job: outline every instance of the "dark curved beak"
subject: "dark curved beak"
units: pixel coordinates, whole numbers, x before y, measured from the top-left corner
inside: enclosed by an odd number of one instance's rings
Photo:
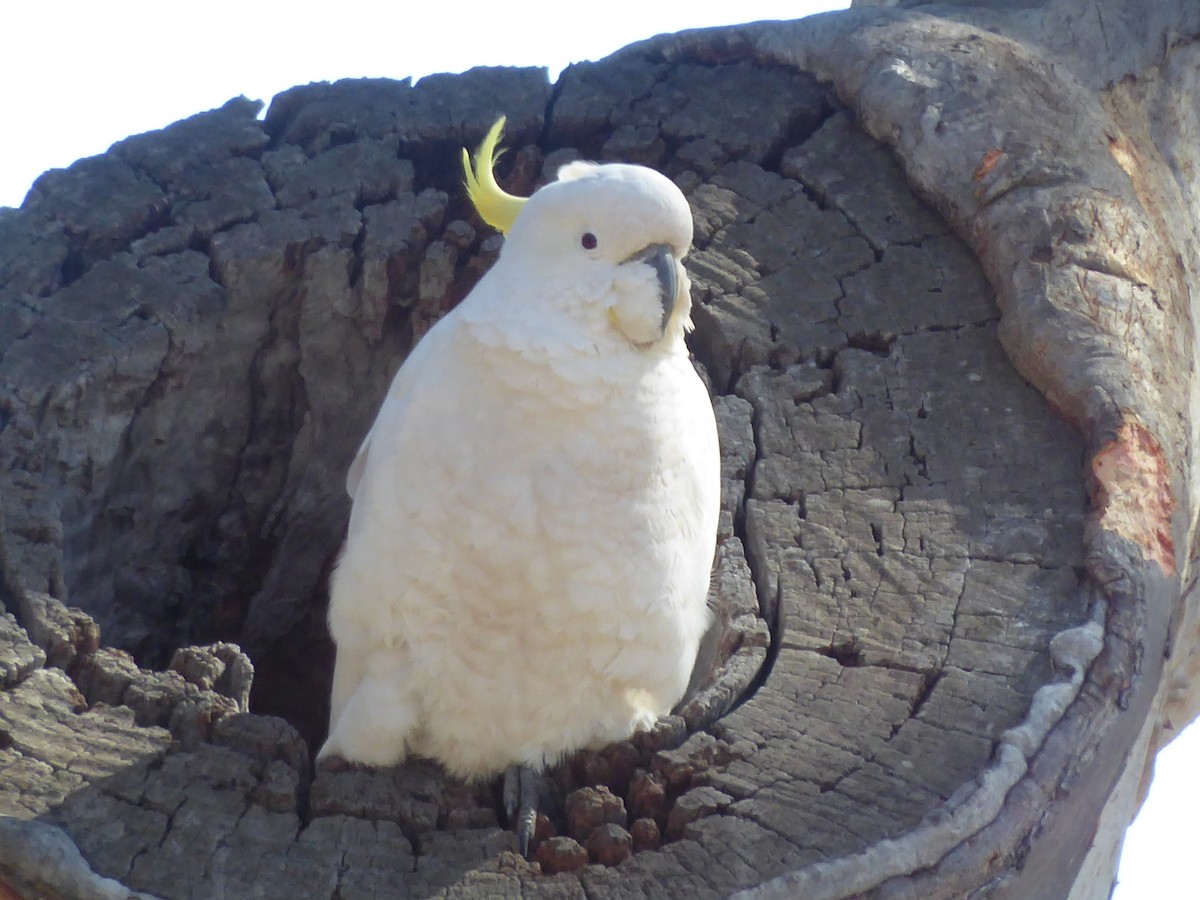
[[[654,269],[659,283],[662,312],[661,330],[665,332],[666,327],[672,315],[677,302],[678,288],[676,262],[671,246],[660,243],[651,245],[628,258],[626,262],[636,261],[645,263]]]

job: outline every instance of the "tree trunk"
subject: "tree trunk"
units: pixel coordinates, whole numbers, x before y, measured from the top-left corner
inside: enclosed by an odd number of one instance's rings
[[[1110,893],[1121,838],[1143,792],[1153,751],[1200,712],[1200,605],[1195,598],[1198,393],[1192,289],[1200,272],[1200,9],[1191,3],[918,3],[662,37],[567,71],[551,89],[540,70],[479,70],[410,84],[373,79],[298,87],[276,98],[263,122],[243,98],[41,178],[20,210],[0,210],[0,461],[0,897],[645,896],[1104,898]],[[522,194],[574,155],[652,164],[676,178],[695,210],[693,355],[713,390],[722,440],[724,504],[712,601],[718,610],[687,702],[653,733],[566,761],[554,774],[565,808],[542,824],[535,863],[515,856],[494,785],[461,785],[422,760],[388,771],[309,763],[326,714],[331,655],[323,624],[324,583],[348,514],[342,475],[392,375],[414,341],[480,277],[499,246],[473,218],[459,184],[457,147],[475,143],[500,111],[510,118],[504,184]]]

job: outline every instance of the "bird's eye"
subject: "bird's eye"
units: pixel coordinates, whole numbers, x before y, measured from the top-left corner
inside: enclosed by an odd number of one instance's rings
[[[596,236],[590,232],[585,232],[580,239],[581,246],[586,250],[593,250],[597,247],[598,243]]]

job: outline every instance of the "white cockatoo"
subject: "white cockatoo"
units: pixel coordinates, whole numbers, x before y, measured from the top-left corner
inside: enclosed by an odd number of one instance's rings
[[[683,193],[662,174],[638,165],[571,163],[528,200],[508,195],[497,187],[492,171],[503,118],[495,124],[471,162],[464,150],[468,192],[483,218],[508,235],[496,262],[468,296],[423,337],[399,370],[347,477],[353,503],[345,548],[332,578],[328,623],[337,648],[329,736],[320,753],[374,765],[396,764],[412,753],[437,759],[454,775],[480,778],[520,765],[537,773],[570,752],[628,738],[669,712],[684,693],[709,616],[706,600],[714,551],[720,493],[717,436],[712,403],[684,348],[691,301],[681,260],[690,248],[693,221]]]

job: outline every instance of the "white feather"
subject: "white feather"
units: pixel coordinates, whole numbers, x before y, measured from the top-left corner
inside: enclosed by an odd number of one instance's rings
[[[650,244],[667,243],[681,259],[691,243],[691,217],[685,200],[669,179],[634,165],[573,168],[569,178],[538,191],[521,211],[496,264],[466,299],[427,334],[400,369],[347,478],[353,504],[346,547],[332,579],[329,623],[337,648],[330,735],[321,752],[379,765],[400,762],[409,752],[434,757],[459,776],[488,775],[517,763],[541,767],[576,749],[623,739],[669,712],[686,688],[700,639],[708,623],[706,599],[719,505],[719,457],[712,405],[688,358],[682,337],[690,302],[680,266],[681,297],[661,339],[648,345],[622,331],[620,302],[636,312],[638,335],[646,336],[645,304],[658,303],[648,265],[621,261]],[[595,252],[579,244],[584,231],[599,239]]]

